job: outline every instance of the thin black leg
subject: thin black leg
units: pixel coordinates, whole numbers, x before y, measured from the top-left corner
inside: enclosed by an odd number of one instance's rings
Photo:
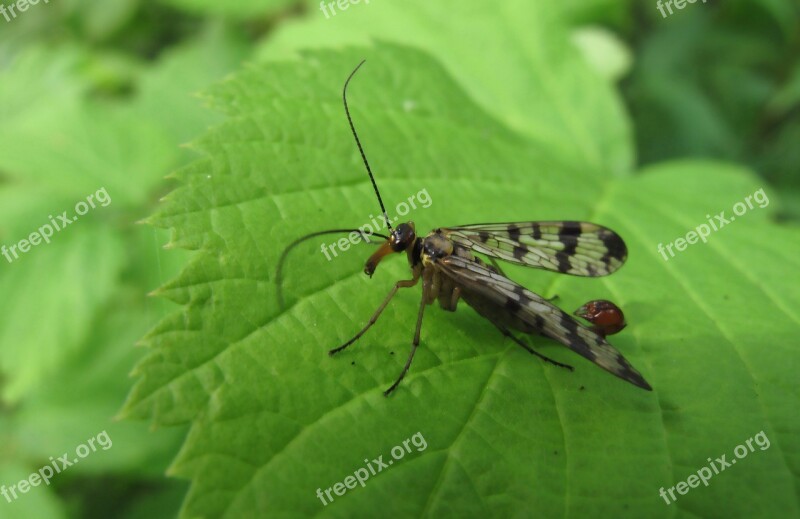
[[[496,269],[498,273],[505,277],[508,277],[504,272],[497,262],[494,257],[489,256],[489,259],[494,268]]]
[[[367,325],[363,328],[352,338],[342,345],[329,351],[329,355],[332,356],[348,347],[361,337],[378,319],[382,312],[400,288],[406,288],[415,286],[420,278],[416,277],[415,279],[398,281],[378,308],[371,317]]]
[[[406,363],[398,379],[384,392],[384,396],[388,396],[399,384],[403,379],[409,369],[420,341],[420,334],[424,311],[426,304],[426,297],[425,290],[423,290],[423,294],[421,299],[416,326],[415,332],[410,353]]]
[[[512,339],[516,343],[525,349],[532,354],[539,357],[545,361],[557,366],[573,371],[575,370],[572,366],[558,362],[544,355],[539,353],[526,344],[521,340],[516,337],[508,330],[500,326],[497,326],[503,335]]]

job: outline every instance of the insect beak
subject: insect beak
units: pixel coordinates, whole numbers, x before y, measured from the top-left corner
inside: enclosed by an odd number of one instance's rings
[[[368,260],[365,265],[364,272],[371,278],[379,262],[386,256],[394,252],[391,246],[391,242],[387,240]]]

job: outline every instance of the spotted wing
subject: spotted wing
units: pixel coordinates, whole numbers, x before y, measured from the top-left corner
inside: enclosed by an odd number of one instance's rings
[[[652,389],[639,372],[625,359],[623,355],[606,341],[602,336],[583,326],[573,318],[540,296],[528,290],[491,269],[485,265],[462,257],[451,255],[436,261],[435,265],[442,273],[451,278],[462,291],[470,292],[473,297],[480,297],[496,306],[498,312],[508,312],[540,333],[561,343],[611,373],[637,386],[647,390]]]
[[[579,276],[595,277],[608,275],[621,267],[627,256],[627,248],[621,237],[612,230],[592,223],[571,221],[550,221],[546,222],[524,222],[469,225],[440,229],[450,240],[479,253],[513,263]]]

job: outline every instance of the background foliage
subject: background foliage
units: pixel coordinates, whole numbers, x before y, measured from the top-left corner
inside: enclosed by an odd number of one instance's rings
[[[798,266],[800,95],[800,16],[791,0],[691,4],[664,20],[651,2],[585,1],[472,3],[454,1],[357,4],[326,20],[317,2],[74,1],[36,5],[9,23],[0,17],[0,243],[14,243],[102,186],[114,201],[0,271],[2,402],[0,484],[11,484],[105,429],[115,444],[9,504],[0,499],[2,517],[140,517],[363,515],[379,507],[399,515],[603,515],[798,516],[797,326],[800,288],[789,280]],[[570,310],[588,299],[610,297],[624,308],[632,325],[613,341],[656,388],[651,395],[628,386],[557,346],[536,340],[544,352],[577,367],[573,374],[553,369],[514,349],[465,306],[452,315],[430,308],[412,373],[391,400],[379,395],[402,367],[412,331],[418,291],[401,294],[371,334],[340,358],[329,359],[324,352],[356,331],[394,281],[408,274],[401,257],[383,264],[372,281],[360,274],[363,248],[327,263],[313,241],[295,251],[286,274],[287,311],[274,303],[274,266],[282,246],[307,231],[366,222],[377,210],[340,107],[341,81],[363,56],[369,61],[353,85],[351,105],[389,207],[425,187],[434,203],[412,214],[419,229],[477,221],[562,218],[596,220],[621,232],[632,250],[626,268],[605,280],[582,280],[508,268],[513,277]],[[429,445],[325,508],[314,495],[419,430]],[[773,443],[667,507],[657,489],[669,487],[763,429]],[[666,263],[655,250],[762,187],[771,201]]]

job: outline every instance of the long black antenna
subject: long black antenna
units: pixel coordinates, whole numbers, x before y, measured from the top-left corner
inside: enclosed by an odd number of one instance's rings
[[[284,302],[282,292],[282,271],[284,263],[290,251],[299,244],[311,238],[323,235],[331,234],[352,233],[354,232],[359,233],[366,243],[371,243],[369,236],[365,231],[358,229],[334,229],[322,231],[314,232],[298,238],[285,247],[278,261],[275,277],[276,283],[276,294],[279,308],[282,310],[284,307]],[[389,240],[389,237],[379,233],[373,233],[372,236],[377,236],[385,240]],[[375,243],[380,245],[380,242]]]
[[[343,102],[348,121],[365,166],[367,170],[382,211],[385,222],[390,232],[393,231],[379,191],[366,156],[355,128],[348,107],[346,95],[348,84],[352,78],[366,60],[362,60],[351,73],[344,84],[343,93]]]

